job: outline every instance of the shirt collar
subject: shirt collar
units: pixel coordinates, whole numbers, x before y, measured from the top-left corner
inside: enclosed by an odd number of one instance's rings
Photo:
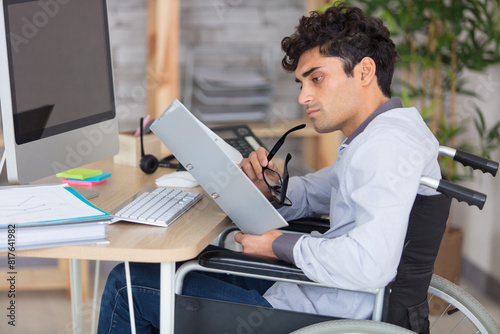
[[[345,140],[343,144],[347,145],[356,137],[363,132],[370,122],[376,117],[381,114],[387,111],[398,108],[402,108],[403,106],[400,98],[392,98],[384,103],[371,114],[349,137]]]

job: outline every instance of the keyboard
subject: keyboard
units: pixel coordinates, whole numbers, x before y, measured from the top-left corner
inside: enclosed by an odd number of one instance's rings
[[[188,210],[202,198],[202,194],[189,191],[171,188],[147,186],[119,206],[114,211],[115,222],[120,220],[145,224],[167,227]]]

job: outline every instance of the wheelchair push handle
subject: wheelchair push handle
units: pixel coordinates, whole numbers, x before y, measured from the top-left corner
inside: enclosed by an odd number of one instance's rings
[[[465,166],[469,166],[475,169],[479,169],[485,173],[489,173],[495,177],[499,167],[499,163],[482,157],[476,156],[461,150],[457,150],[455,157],[455,160],[461,163]]]
[[[459,201],[464,201],[470,205],[474,205],[481,209],[482,209],[486,201],[487,196],[484,194],[464,187],[459,185],[454,184],[446,180],[440,180],[440,184],[436,190],[442,193],[455,198]]]
[[[470,205],[476,205],[481,211],[486,201],[487,196],[484,194],[462,186],[455,184],[443,179],[440,180],[429,177],[422,177],[419,182],[424,185],[434,189],[450,197],[455,198],[459,201],[463,201]]]
[[[478,169],[485,173],[489,173],[495,177],[499,167],[499,163],[467,152],[461,150],[450,148],[451,147],[440,146],[439,153],[444,156],[451,158],[456,161],[460,162],[462,165],[471,167],[474,169]]]

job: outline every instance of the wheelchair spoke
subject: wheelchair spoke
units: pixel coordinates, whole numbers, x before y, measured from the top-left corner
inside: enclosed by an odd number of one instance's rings
[[[455,327],[451,332],[450,334],[453,334],[455,331],[462,323],[467,317],[464,315],[464,316],[461,320]]]
[[[453,304],[448,304],[448,306],[446,308],[436,320],[432,325],[430,328],[432,331],[432,329],[440,320],[452,305]]]

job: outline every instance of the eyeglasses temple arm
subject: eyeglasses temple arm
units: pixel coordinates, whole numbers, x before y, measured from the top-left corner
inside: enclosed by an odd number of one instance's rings
[[[283,204],[286,197],[288,182],[289,177],[287,165],[291,159],[291,155],[292,154],[288,153],[285,160],[283,173],[282,176],[282,186],[281,193],[280,204]]]
[[[307,125],[305,124],[301,124],[291,129],[284,133],[272,148],[267,157],[268,162],[269,161],[272,159],[279,149],[283,144],[287,135],[297,130],[302,129]]]

